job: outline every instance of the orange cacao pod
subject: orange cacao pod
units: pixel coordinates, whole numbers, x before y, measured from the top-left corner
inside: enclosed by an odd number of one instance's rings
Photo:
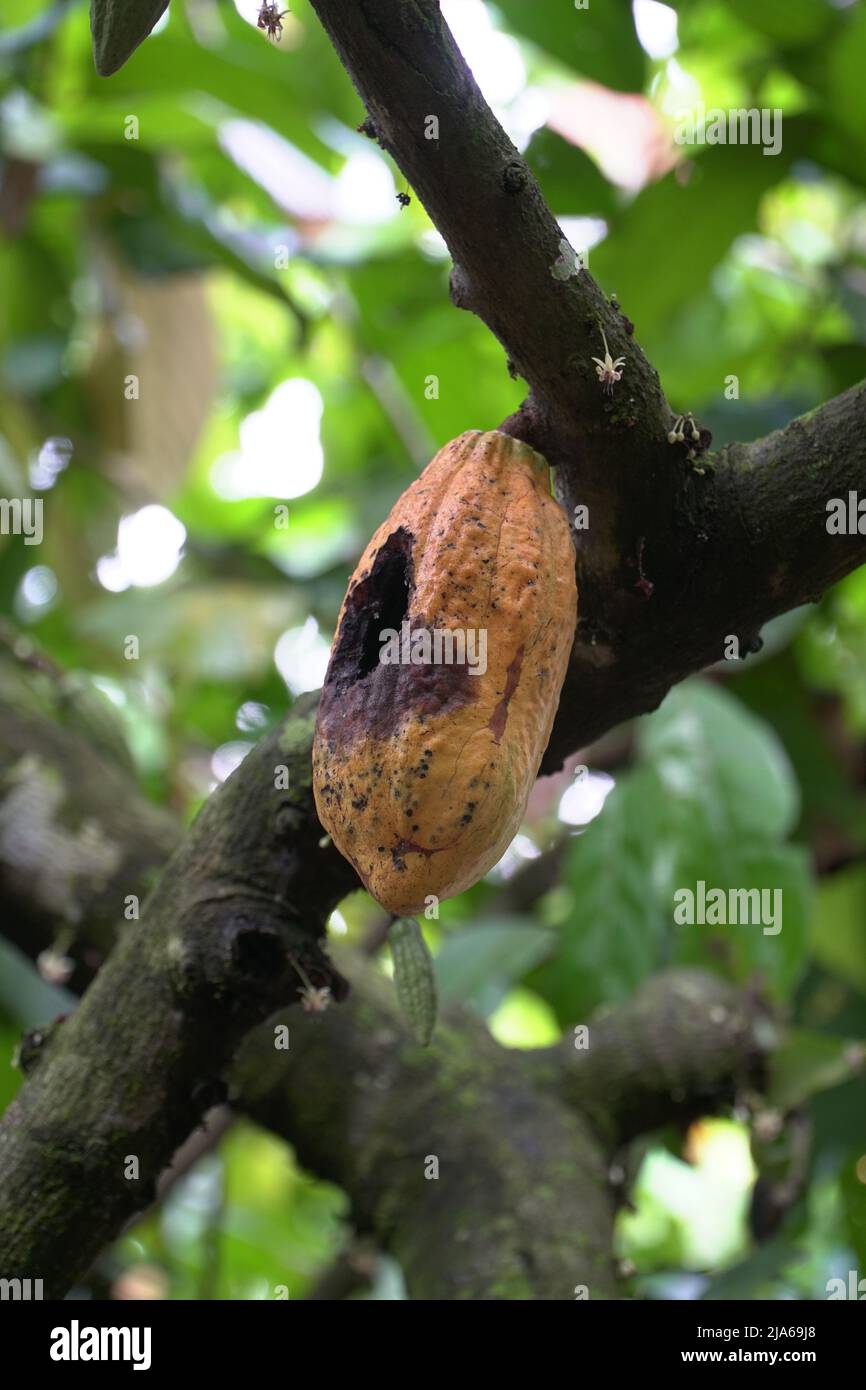
[[[398,915],[420,912],[432,896],[442,899],[470,887],[498,861],[517,831],[550,734],[574,636],[577,602],[572,541],[566,516],[550,494],[548,463],[529,446],[504,433],[469,431],[443,448],[398,501],[367,547],[350,582],[341,612],[319,709],[313,751],[313,791],[321,821],[372,895]]]

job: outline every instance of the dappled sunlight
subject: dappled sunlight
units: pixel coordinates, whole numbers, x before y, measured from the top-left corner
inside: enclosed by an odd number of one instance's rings
[[[172,575],[179,565],[186,540],[186,528],[168,509],[160,505],[151,504],[121,519],[118,525],[116,552],[98,559],[96,567],[97,577],[104,588],[118,592],[130,586],[149,587],[162,583]]]
[[[323,406],[321,395],[314,384],[300,377],[282,383],[273,390],[262,408],[246,416],[240,425],[240,451],[217,458],[212,470],[214,490],[228,501],[251,497],[297,498],[313,490],[323,477],[324,457],[319,432]]]

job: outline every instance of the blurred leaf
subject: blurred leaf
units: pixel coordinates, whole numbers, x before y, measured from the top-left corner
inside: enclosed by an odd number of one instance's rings
[[[456,1001],[471,1003],[487,1016],[495,1010],[511,985],[519,980],[549,952],[555,939],[553,933],[519,919],[481,919],[447,937],[434,962],[441,1003]]]
[[[758,5],[749,0],[729,0],[732,9],[742,20],[778,42],[781,47],[814,43],[838,20],[827,0],[761,0]]]
[[[866,139],[866,86],[863,81],[863,73],[866,66],[866,12],[862,5],[858,5],[847,15],[829,52],[827,63],[826,96],[831,112],[862,152]]]
[[[205,585],[133,589],[95,601],[80,616],[81,631],[98,640],[121,661],[124,634],[137,634],[144,661],[163,661],[176,678],[182,674],[190,678],[227,680],[261,673],[272,664],[275,640],[302,612],[296,597],[288,590],[230,581]]]
[[[773,1296],[772,1288],[784,1279],[786,1269],[800,1253],[787,1236],[772,1239],[762,1244],[745,1259],[720,1272],[710,1275],[700,1294],[701,1301],[723,1301],[764,1300]]]
[[[838,394],[852,386],[858,384],[866,378],[866,347],[859,344],[848,343],[831,345],[822,350],[821,357],[828,372],[832,394]]]
[[[525,159],[539,181],[546,200],[556,215],[590,215],[607,216],[614,212],[618,204],[617,194],[590,156],[549,128],[544,127],[534,134],[525,152]]]
[[[782,742],[803,794],[797,833],[812,842],[827,833],[827,826],[838,826],[859,845],[864,841],[864,817],[862,799],[852,786],[842,758],[833,748],[830,736],[818,717],[811,692],[801,683],[793,653],[788,649],[771,660],[755,663],[751,657],[736,678],[735,692],[752,711],[770,724]]]
[[[784,751],[768,725],[758,720],[727,692],[705,683],[691,682],[674,690],[639,734],[642,755],[651,763],[664,790],[669,820],[667,879],[671,892],[686,889],[697,896],[699,889],[749,893],[748,913],[753,920],[755,902],[760,903],[760,920],[719,925],[706,922],[682,927],[675,956],[679,961],[708,966],[723,964],[737,981],[759,974],[776,998],[784,996],[804,968],[811,881],[807,854],[799,847],[773,843],[794,828],[799,810],[799,791]]]
[[[761,194],[786,175],[793,143],[788,134],[792,122],[786,123],[783,149],[777,156],[766,157],[758,145],[729,145],[697,148],[689,164],[642,190],[612,223],[608,238],[592,252],[592,274],[606,290],[616,292],[624,311],[636,323],[638,334],[663,323],[666,317],[705,289],[712,271],[736,237],[754,226]]]
[[[786,835],[795,825],[799,807],[799,789],[781,744],[769,725],[751,715],[733,695],[705,682],[691,681],[672,690],[656,713],[639,727],[640,754],[652,764],[673,805],[682,807],[686,822],[698,817],[707,840],[724,841],[734,830],[768,840]]]
[[[206,1287],[208,1297],[219,1299],[276,1300],[279,1286],[287,1288],[290,1300],[302,1299],[322,1266],[332,1259],[344,1240],[345,1197],[332,1185],[309,1178],[300,1171],[288,1146],[281,1139],[246,1122],[236,1122],[220,1143],[218,1155],[208,1154],[173,1186],[160,1209],[138,1222],[116,1247],[124,1264],[149,1260],[166,1268],[170,1279],[170,1296],[175,1299],[200,1299]]]
[[[862,1278],[862,1271],[866,1269],[866,1141],[849,1155],[842,1171],[841,1188],[847,1229],[851,1244],[856,1254],[859,1268],[858,1279]]]
[[[173,8],[168,28],[139,48],[132,61],[123,66],[103,89],[94,78],[96,94],[114,102],[125,100],[133,113],[138,95],[148,93],[167,98],[171,93],[200,94],[219,101],[227,109],[260,121],[292,141],[326,167],[340,163],[318,132],[311,113],[327,109],[351,126],[357,125],[358,101],[321,26],[314,22],[288,29],[278,47],[240,17],[233,6],[221,6],[211,26],[207,45],[195,41],[182,10]]]
[[[665,912],[653,887],[653,861],[658,848],[665,844],[666,824],[659,780],[651,769],[642,768],[619,779],[600,813],[568,849],[562,880],[571,892],[573,907],[561,930],[555,959],[535,973],[531,983],[550,1001],[563,1025],[585,1018],[601,1003],[614,1003],[629,996],[654,970],[666,954],[665,942],[672,929],[672,906]]]
[[[392,368],[402,389],[402,408],[421,422],[439,447],[468,428],[492,428],[517,408],[524,394],[520,384],[508,376],[506,352],[473,315],[455,316],[447,301],[447,276],[444,266],[419,263],[415,250],[386,258],[381,257],[351,268],[347,276],[362,316],[358,334],[362,349],[379,353]],[[426,387],[431,376],[436,378],[436,396],[429,398]],[[479,394],[478,381],[484,380],[484,392]]]
[[[81,0],[55,0],[54,4],[47,7],[40,13],[22,23],[16,29],[0,34],[0,57],[11,55],[24,51],[46,40],[63,20],[69,10],[79,4]]]
[[[289,528],[282,532],[272,527],[261,547],[288,576],[302,579],[323,573],[339,562],[354,563],[356,553],[362,549],[364,541],[355,522],[352,510],[346,497],[316,497],[309,500],[302,499],[290,505]]]
[[[675,855],[677,886],[697,894],[697,884],[705,883],[707,896],[713,888],[727,894],[724,914],[743,911],[741,897],[731,898],[731,894],[749,894],[747,913],[750,920],[715,925],[709,922],[681,926],[676,953],[677,963],[722,969],[737,983],[757,979],[775,1000],[784,1002],[805,970],[809,920],[812,904],[811,860],[807,850],[793,845],[747,844],[739,831],[728,840],[717,844],[708,851],[704,844],[677,843]]]
[[[67,990],[43,980],[33,963],[17,947],[0,937],[0,1013],[12,1022],[15,1035],[12,1048],[5,1058],[0,1054],[0,1071],[11,1065],[12,1053],[24,1031],[46,1025],[61,1015],[67,1014],[75,1005],[75,999]]]
[[[813,1096],[848,1081],[866,1067],[866,1045],[825,1034],[799,1029],[788,1032],[773,1053],[770,1062],[770,1084],[768,1090],[768,1104],[783,1111],[795,1108]]]
[[[811,935],[811,953],[827,970],[838,975],[866,995],[866,868],[858,865],[820,879],[818,889],[815,915]]]
[[[591,4],[579,9],[569,0],[527,3],[527,0],[497,0],[497,8],[506,18],[510,30],[531,40],[559,62],[567,65],[582,76],[617,90],[640,91],[643,86],[647,61],[636,35],[629,0],[592,0]]]
[[[672,962],[702,964],[742,982],[758,974],[774,997],[781,998],[803,971],[811,886],[808,857],[801,847],[776,843],[796,822],[799,792],[782,749],[771,730],[726,692],[699,680],[674,689],[657,712],[639,725],[640,766],[620,777],[599,815],[570,847],[562,876],[574,903],[561,929],[555,960],[536,971],[530,982],[553,1005],[562,1023],[587,1016],[593,1007],[628,997],[648,975]],[[707,889],[759,891],[747,904],[760,907],[761,921],[720,926],[676,923],[677,891],[690,890],[697,916],[700,881]],[[781,931],[775,932],[776,907],[781,906]]]

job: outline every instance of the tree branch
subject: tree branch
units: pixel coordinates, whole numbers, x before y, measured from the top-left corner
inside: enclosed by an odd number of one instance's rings
[[[151,1202],[159,1175],[218,1094],[221,1078],[244,1034],[276,1008],[297,999],[300,984],[328,985],[337,1000],[345,995],[345,983],[318,946],[327,914],[352,885],[351,871],[334,851],[319,849],[320,829],[311,811],[310,766],[311,713],[308,706],[292,713],[282,730],[264,739],[203,809],[145,906],[141,923],[130,924],[75,1012],[45,1033],[41,1049],[28,1061],[28,1081],[0,1123],[0,1238],[5,1276],[43,1277],[48,1297],[60,1296],[129,1217]],[[288,766],[291,792],[275,789],[275,767]],[[128,810],[135,802],[132,784],[124,790]]]
[[[536,1063],[540,1080],[547,1077],[567,1102],[589,1117],[614,1148],[673,1121],[684,1122],[733,1104],[739,1095],[764,1089],[766,1057],[778,1040],[776,1025],[761,999],[699,969],[682,969],[653,976],[627,1003],[599,1012],[589,1026],[587,1046],[578,1048],[574,1039],[567,1039],[561,1047],[544,1049],[528,1055]]]
[[[606,1180],[610,1154],[624,1131],[619,1117],[631,1108],[654,1125],[681,1114],[688,1101],[716,1106],[730,1098],[723,1073],[744,1074],[755,1050],[752,1035],[736,1033],[722,1056],[714,1028],[700,1051],[700,1021],[722,997],[742,1015],[748,1007],[731,987],[696,972],[687,975],[689,1018],[677,1006],[678,974],[652,982],[633,1004],[591,1026],[591,1048],[582,1064],[566,1046],[526,1055],[500,1048],[478,1017],[449,1010],[427,1051],[416,1046],[396,1012],[393,990],[355,951],[339,953],[352,980],[352,998],[323,1016],[273,1015],[247,1036],[233,1064],[232,1054],[244,1029],[294,992],[285,975],[281,906],[303,896],[308,933],[352,881],[334,848],[319,849],[306,768],[310,713],[288,721],[300,743],[290,755],[301,791],[288,803],[261,794],[273,781],[274,739],[265,740],[211,799],[145,910],[143,923],[130,925],[77,1011],[50,1034],[18,1099],[0,1124],[0,1277],[43,1277],[52,1296],[63,1292],[132,1213],[148,1205],[161,1169],[218,1094],[225,1073],[234,1106],[293,1142],[306,1166],[345,1187],[357,1225],[400,1259],[412,1297],[570,1298],[576,1284],[587,1284],[592,1298],[618,1295],[610,1251],[616,1196]],[[152,810],[129,781],[121,791],[126,817],[113,827],[118,853],[132,866],[131,848]],[[34,717],[20,756],[44,747],[51,716]],[[119,789],[109,782],[102,805],[93,792],[89,813],[103,825]],[[692,1057],[672,1098],[666,1056]],[[0,842],[0,882],[12,910],[27,886],[8,882]],[[275,1048],[275,1024],[289,1024],[290,1048]],[[139,1157],[141,1179],[124,1178],[129,1154]],[[86,742],[72,732],[75,766],[86,758]],[[0,706],[0,763],[7,723]],[[131,866],[125,892],[141,889]],[[439,1162],[439,1178],[429,1177],[431,1157]],[[36,829],[34,853],[47,849]],[[650,1061],[638,1077],[635,1058]]]
[[[340,952],[337,957],[353,983],[348,1001],[325,1017],[292,1019],[289,1051],[275,1051],[273,1028],[279,1016],[248,1038],[232,1074],[232,1100],[246,1114],[291,1140],[303,1165],[341,1186],[350,1196],[354,1222],[399,1260],[412,1299],[568,1299],[575,1284],[587,1284],[593,1298],[618,1296],[611,1252],[615,1204],[600,1143],[580,1113],[536,1085],[517,1055],[497,1045],[480,1019],[450,1008],[439,1021],[431,1047],[419,1048],[396,1012],[392,987],[356,957]]]
[[[139,798],[129,807],[129,774],[58,720],[59,712],[38,668],[31,669],[13,656],[0,661],[0,908],[6,936],[23,950],[37,953],[59,941],[76,966],[69,987],[79,993],[115,944],[127,893],[147,893],[178,841],[178,826],[172,814]]]
[[[860,386],[766,439],[725,449],[705,469],[706,431],[692,462],[684,445],[667,443],[672,417],[653,368],[629,333],[630,326],[585,270],[563,281],[552,274],[563,236],[530,171],[486,104],[434,0],[310,0],[368,110],[370,128],[413,186],[453,256],[452,298],[477,314],[503,345],[514,368],[530,385],[529,399],[502,427],[541,450],[554,468],[556,492],[570,516],[576,504],[589,507],[589,528],[575,531],[580,615],[572,659],[542,771],[554,771],[567,754],[623,720],[656,708],[672,684],[724,656],[724,638],[736,634],[743,649],[768,619],[809,600],[866,559],[866,536],[829,537],[825,528],[827,500],[866,486],[866,394]],[[608,398],[602,391],[591,358],[603,355],[602,328],[613,356],[625,356],[624,376]],[[439,119],[438,139],[428,139],[431,115]],[[467,421],[467,426],[491,427],[492,421]]]
[[[765,619],[812,597],[864,559],[866,537],[829,537],[824,526],[826,501],[864,483],[866,401],[859,387],[768,439],[724,450],[711,471],[666,440],[671,418],[654,371],[629,335],[629,326],[584,271],[564,281],[553,274],[562,236],[525,164],[490,113],[432,0],[311,0],[368,107],[375,132],[415,187],[454,255],[453,299],[483,317],[530,386],[530,397],[505,427],[542,450],[556,471],[556,488],[564,507],[589,506],[589,530],[575,532],[582,616],[546,768],[624,718],[655,706],[672,683],[719,656],[727,632],[750,638]],[[317,946],[327,911],[354,882],[335,850],[322,848],[309,787],[310,708],[258,747],[207,805],[146,906],[143,925],[128,929],[76,1012],[50,1035],[22,1092],[0,1126],[0,1218],[6,1275],[41,1276],[50,1295],[62,1292],[129,1215],[147,1202],[157,1176],[213,1097],[213,1087],[249,1027],[296,996],[300,972],[342,994],[343,982]],[[483,1243],[469,1203],[455,1208],[470,1234],[465,1285],[481,1296],[569,1297],[571,1280],[609,1291],[612,1199],[603,1193],[605,1143],[578,1112],[536,1082],[539,1060],[518,1061],[487,1038],[447,1022],[432,1053],[419,1054],[367,1003],[364,986],[350,1008],[331,1012],[319,1030],[299,1019],[296,1050],[281,1085],[249,1102],[291,1128],[310,1160],[352,1188],[358,1212],[390,1240],[419,1290],[457,1291],[441,1260],[432,1284],[417,1239],[439,1239],[456,1192],[470,1193],[502,1239]],[[627,1065],[636,1033],[617,1043],[615,1018],[599,1040],[620,1118],[632,1104],[644,1125],[669,1114],[670,1075],[661,1068],[662,1090]],[[729,1051],[711,1046],[711,1087],[721,1086],[723,1056],[735,1074],[742,1041],[751,1060],[760,1037],[748,1029],[732,1034]],[[601,332],[626,369],[611,398],[603,395],[590,358],[602,355]],[[443,1154],[454,1183],[419,1187],[418,1153]],[[703,1102],[707,1075],[690,1072],[678,1045],[680,1091]],[[597,1111],[588,1078],[602,1071],[585,1064],[564,1087]],[[333,1127],[327,1131],[312,1074],[335,1100]],[[291,793],[274,790],[274,764],[285,760],[293,774]],[[360,1136],[364,1167],[352,1166],[354,1136]],[[425,1194],[424,1216],[412,1223],[411,1203]],[[430,115],[440,120],[439,140],[425,138]],[[139,1176],[126,1178],[129,1154],[138,1158]],[[473,1166],[484,1147],[494,1163]],[[555,1090],[556,1065],[544,1059]]]

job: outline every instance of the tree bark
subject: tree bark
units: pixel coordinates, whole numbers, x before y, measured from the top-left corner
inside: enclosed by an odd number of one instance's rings
[[[290,717],[286,732],[265,739],[210,801],[169,866],[140,923],[114,925],[119,940],[75,1013],[26,1048],[28,1081],[0,1125],[0,1277],[42,1277],[49,1297],[60,1296],[127,1220],[151,1202],[158,1178],[204,1113],[228,1091],[232,1106],[292,1141],[305,1165],[347,1190],[355,1224],[400,1260],[412,1298],[572,1298],[580,1285],[594,1298],[617,1297],[620,1287],[610,1248],[618,1195],[607,1179],[611,1155],[641,1115],[656,1124],[728,1102],[737,1075],[758,1080],[765,1051],[757,1002],[701,972],[674,972],[651,982],[631,1005],[591,1025],[589,1053],[558,1047],[524,1054],[499,1047],[479,1018],[458,1009],[446,1012],[428,1050],[417,1047],[396,1009],[393,990],[356,951],[337,956],[353,983],[350,999],[322,1015],[270,1012],[296,995],[297,979],[284,959],[303,958],[306,974],[341,991],[342,974],[318,961],[315,944],[325,915],[353,880],[338,853],[285,823],[314,824],[307,767],[311,710]],[[54,750],[52,716],[34,714],[26,731],[0,706],[0,815],[19,785],[22,762],[64,787],[56,814],[69,820],[82,813],[74,770],[87,765],[88,744],[72,730]],[[105,828],[128,871],[123,896],[142,888],[133,850],[153,811],[125,774],[85,783],[87,817]],[[13,919],[28,890],[0,842],[0,891]],[[270,797],[275,762],[288,755],[296,789],[293,798]],[[52,830],[31,830],[33,863],[50,862]],[[89,932],[86,920],[70,949],[87,970]],[[59,904],[40,924],[49,937],[66,923]],[[305,909],[302,934],[289,904],[302,886]],[[45,937],[36,931],[18,941],[35,956]],[[289,1026],[289,1050],[275,1046],[277,1026]],[[707,1024],[720,1007],[732,1025]],[[130,1157],[138,1159],[139,1178],[127,1177]],[[76,887],[85,900],[87,868]],[[635,1058],[650,1061],[638,1078]],[[112,815],[119,797],[125,816]]]
[[[763,621],[817,595],[866,557],[866,536],[829,536],[825,505],[866,479],[866,392],[860,386],[769,438],[708,457],[704,431],[692,459],[667,437],[672,418],[655,373],[630,335],[628,323],[584,270],[564,281],[553,274],[563,238],[531,174],[487,107],[432,0],[312,0],[369,110],[369,127],[414,185],[454,255],[453,299],[483,317],[531,388],[523,408],[502,426],[546,453],[563,506],[589,508],[589,529],[574,532],[581,612],[572,660],[544,770],[625,718],[653,708],[672,684],[721,655],[726,634],[750,643]],[[334,848],[322,848],[309,785],[311,705],[257,747],[202,811],[150,898],[141,925],[129,925],[80,1006],[37,1051],[27,1083],[0,1125],[0,1242],[5,1274],[43,1277],[49,1295],[59,1295],[150,1194],[158,1174],[208,1105],[243,1036],[275,1009],[294,1000],[304,976],[342,996],[345,984],[318,946],[329,910],[355,882]],[[686,991],[689,1049],[666,1041],[664,979],[648,1026],[660,1063],[659,1081],[633,1062],[645,997],[623,1031],[599,1023],[599,1056],[564,1070],[552,1056],[520,1060],[493,1045],[479,1025],[446,1022],[430,1055],[412,1049],[361,982],[355,1002],[315,1023],[299,1021],[293,1061],[247,1104],[294,1136],[307,1160],[346,1183],[359,1214],[399,1253],[420,1295],[458,1296],[457,1265],[472,1297],[572,1297],[570,1283],[589,1283],[602,1297],[616,1292],[609,1253],[613,1200],[604,1191],[606,1146],[641,1127],[726,1094],[764,1049],[748,1001],[712,998],[734,1023],[694,1030],[705,1004],[695,979]],[[132,880],[158,856],[166,826],[157,817],[139,855],[128,845],[114,865]],[[90,912],[100,936],[110,931],[111,874],[105,900],[92,884],[79,897],[80,920]],[[611,396],[602,392],[591,357],[603,356],[602,333],[625,369]],[[10,766],[17,785],[40,780],[19,755],[35,728],[18,714]],[[449,1182],[426,1181],[418,1168],[421,1149],[444,1157]],[[3,889],[9,904],[21,894],[21,865],[5,859]],[[453,1245],[470,1253],[449,1268],[441,1236],[454,1203]],[[275,790],[274,767],[284,761],[293,775],[289,793]],[[75,769],[72,751],[48,734],[39,751],[53,750]],[[34,910],[33,929],[46,931],[50,905],[42,897]],[[475,1225],[463,1188],[472,1194],[487,1224]],[[429,115],[439,118],[439,139],[425,138]],[[127,1177],[130,1155],[138,1159],[138,1177]],[[425,1249],[440,1255],[425,1273]]]
[[[768,619],[818,597],[823,590],[866,559],[866,535],[829,536],[826,527],[828,500],[866,486],[866,390],[861,384],[768,438],[707,454],[709,435],[704,430],[693,461],[685,445],[667,442],[674,416],[623,312],[614,308],[586,269],[563,281],[552,274],[564,238],[531,172],[487,105],[434,0],[310,0],[368,111],[366,128],[394,158],[446,242],[453,258],[452,297],[458,306],[475,312],[502,343],[511,366],[531,388],[526,402],[502,427],[540,450],[554,469],[556,493],[571,518],[577,505],[588,507],[589,528],[574,531],[580,616],[571,662],[542,771],[553,772],[574,748],[588,744],[617,723],[655,708],[673,684],[725,656],[725,638],[737,636],[743,655]],[[591,358],[604,356],[602,329],[613,357],[625,356],[624,376],[609,396],[603,391]],[[428,139],[431,115],[438,121],[438,139]],[[465,426],[490,428],[494,422],[475,420]]]
[[[225,786],[207,803],[145,904],[141,922],[123,922],[115,948],[75,1012],[43,1033],[40,1048],[28,1052],[28,1081],[0,1124],[0,1242],[5,1273],[43,1278],[48,1297],[60,1295],[129,1217],[152,1201],[158,1176],[220,1092],[224,1073],[245,1033],[275,1009],[297,997],[300,985],[328,986],[339,1001],[347,986],[319,948],[326,916],[352,884],[351,872],[336,853],[319,848],[321,832],[311,812],[309,753],[313,712],[301,707],[278,732],[260,742]],[[275,768],[288,767],[291,791],[275,789]],[[122,793],[128,818],[138,801],[129,781]],[[116,808],[114,800],[103,805],[102,823],[109,822]],[[4,894],[15,893],[17,879],[4,873]],[[64,800],[74,806],[78,788],[67,783]],[[48,859],[53,849],[49,837],[41,852]]]

